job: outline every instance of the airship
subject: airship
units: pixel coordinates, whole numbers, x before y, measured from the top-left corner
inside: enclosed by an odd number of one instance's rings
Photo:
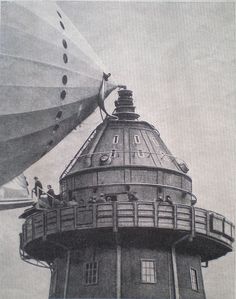
[[[26,178],[23,173],[9,182],[0,187],[0,211],[2,210],[6,210],[20,208],[30,206],[34,204],[34,200],[31,195],[28,189],[28,184]]]
[[[0,186],[8,182],[20,174],[47,153],[94,111],[99,105],[103,109],[103,101],[117,86],[114,82],[108,79],[109,75],[105,67],[89,44],[58,5],[54,2],[48,1],[42,1],[26,2],[19,1],[15,2],[1,2],[0,78]]]

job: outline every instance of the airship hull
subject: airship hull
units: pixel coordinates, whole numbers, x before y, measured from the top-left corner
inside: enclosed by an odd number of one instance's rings
[[[34,2],[33,6],[31,2],[1,2],[1,9],[0,86],[0,186],[21,173],[49,151],[95,110],[98,105],[99,93],[102,85],[105,68],[100,60],[84,38],[70,20],[54,2]],[[106,82],[105,86],[104,99],[117,86],[112,82]]]

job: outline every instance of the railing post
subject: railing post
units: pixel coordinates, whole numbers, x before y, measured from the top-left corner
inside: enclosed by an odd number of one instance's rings
[[[118,231],[118,225],[117,210],[117,204],[118,206],[117,202],[114,202],[112,203],[113,207],[113,231],[116,232]]]
[[[134,216],[134,226],[138,226],[138,211],[137,202],[133,202]]]
[[[210,215],[209,211],[207,211],[206,220],[206,235],[208,236],[210,233]]]
[[[76,228],[77,224],[76,226],[77,222],[77,208],[79,208],[75,206],[74,209],[74,229],[76,229]]]
[[[157,222],[158,224],[157,220],[158,222],[157,216],[158,210],[158,206],[157,202],[154,202],[154,227],[157,227]]]
[[[34,221],[34,217],[33,215],[31,219],[32,223],[32,240],[34,240],[35,233],[34,229],[35,229]]]
[[[57,231],[60,232],[61,225],[60,216],[61,209],[60,208],[56,210],[56,214],[57,226]]]
[[[22,227],[23,236],[24,246],[26,242],[27,240],[26,229],[25,225],[27,224],[23,224]]]
[[[174,229],[177,229],[177,206],[175,203],[173,206],[173,212],[174,220],[173,218],[174,222]]]
[[[43,212],[43,240],[46,240],[46,227],[47,223],[46,218],[46,212]]]
[[[93,217],[92,215],[93,219],[93,228],[96,228],[97,226],[97,204],[92,204],[92,213]]]

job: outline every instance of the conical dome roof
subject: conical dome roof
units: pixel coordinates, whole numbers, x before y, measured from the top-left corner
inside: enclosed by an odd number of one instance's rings
[[[126,185],[135,185],[136,190],[140,189],[142,193],[150,191],[149,195],[155,197],[158,192],[162,193],[164,189],[168,189],[164,196],[173,196],[181,202],[190,203],[191,199],[191,179],[186,174],[188,168],[184,162],[179,162],[171,153],[162,140],[159,133],[153,126],[146,122],[138,120],[139,116],[135,111],[132,96],[132,91],[126,90],[120,90],[118,99],[115,103],[116,108],[113,114],[117,119],[111,118],[107,118],[96,128],[68,166],[60,178],[62,183],[73,178],[78,189],[83,188],[90,185],[97,189],[100,186],[104,187],[102,192],[107,192],[105,185],[111,192],[115,192],[113,186],[120,186],[117,191],[122,193],[122,189]],[[151,190],[145,190],[144,185],[149,186]],[[190,195],[186,202],[186,193]],[[176,198],[176,191],[178,195]]]
[[[96,128],[92,135],[78,154],[74,163],[68,174],[72,174],[83,169],[94,167],[108,166],[134,166],[136,165],[161,168],[173,170],[182,173],[186,173],[188,169],[184,162],[179,162],[171,153],[161,138],[159,132],[151,125],[144,121],[137,121],[139,115],[135,113],[135,107],[133,104],[132,91],[128,90],[120,90],[118,99],[115,103],[116,108],[112,115],[118,116],[116,120],[108,118]]]

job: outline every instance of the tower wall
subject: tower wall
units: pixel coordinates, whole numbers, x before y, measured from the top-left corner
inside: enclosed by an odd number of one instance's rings
[[[126,245],[102,246],[94,244],[81,249],[70,251],[66,251],[62,257],[55,259],[54,264],[54,271],[51,278],[50,299],[55,298],[126,298],[171,299],[175,298],[175,288],[173,270],[173,263],[171,249],[134,247],[130,247]],[[176,257],[177,263],[177,271],[180,299],[205,299],[204,289],[201,270],[201,262],[200,257],[177,253]],[[142,269],[141,265],[142,261],[153,261],[155,266],[154,273],[154,282],[150,283],[142,281]],[[97,263],[97,268],[96,281],[89,284],[87,283],[86,266],[89,263]],[[192,290],[190,271],[191,267],[197,271],[198,291]]]
[[[178,253],[177,256],[177,267],[179,275],[178,276],[178,281],[181,298],[192,299],[196,299],[205,298],[205,294],[203,280],[201,264],[201,260],[199,256],[193,256],[185,254],[182,254]],[[191,268],[195,269],[197,272],[198,287],[198,291],[194,291],[192,288],[191,281],[190,270]]]

